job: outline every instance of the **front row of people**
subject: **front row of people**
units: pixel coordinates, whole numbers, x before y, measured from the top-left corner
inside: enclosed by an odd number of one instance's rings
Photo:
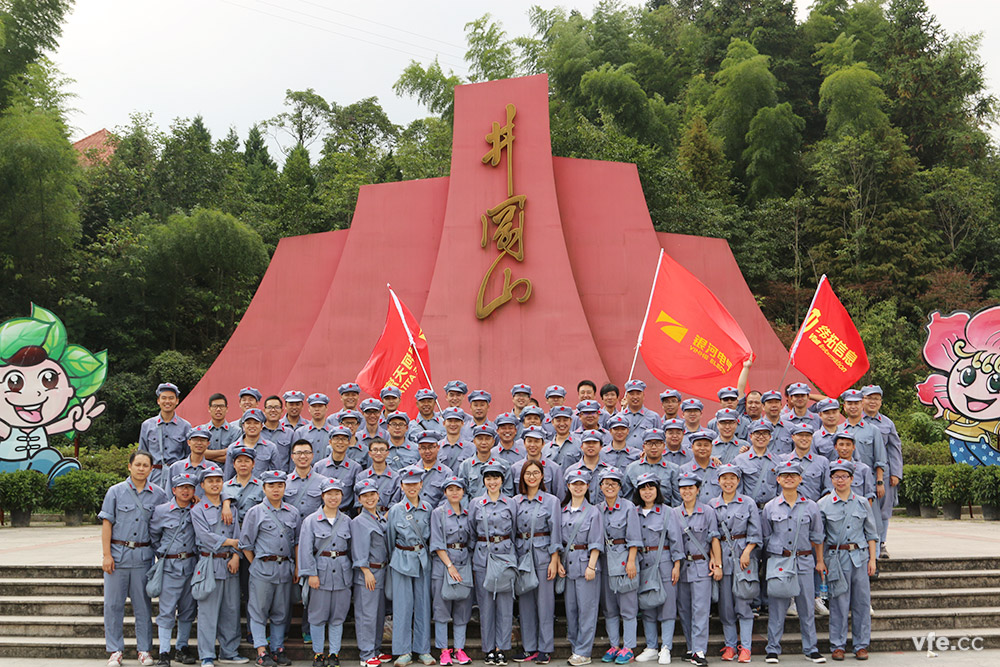
[[[148,480],[153,459],[141,450],[130,457],[129,478],[109,490],[99,515],[103,522],[106,640],[112,666],[122,664],[124,599],[133,601],[140,664],[153,665],[150,592],[159,596],[159,663],[169,665],[171,635],[177,626],[175,659],[187,665],[196,662],[188,641],[195,614],[198,621],[198,656],[203,664],[248,662],[239,653],[240,558],[249,562],[248,619],[258,666],[290,665],[283,643],[289,622],[293,587],[302,586],[305,634],[311,635],[315,667],[338,667],[343,628],[353,603],[356,637],[363,667],[374,667],[393,659],[380,648],[387,597],[392,603],[395,667],[406,667],[415,658],[425,665],[470,664],[465,637],[474,602],[478,605],[483,652],[488,666],[520,662],[549,663],[553,651],[557,595],[563,594],[572,666],[590,663],[600,609],[611,645],[601,661],[670,663],[675,619],[680,619],[690,662],[706,665],[710,607],[715,600],[726,638],[722,661],[750,662],[753,607],[769,603],[766,662],[778,663],[786,611],[796,601],[804,654],[814,662],[825,662],[817,647],[813,615],[814,573],[825,575],[830,589],[830,642],[835,661],[844,659],[850,615],[855,658],[866,659],[870,633],[869,578],[875,570],[877,535],[871,503],[851,490],[855,463],[839,459],[830,464],[833,492],[816,503],[798,492],[803,473],[797,460],[784,461],[776,471],[781,493],[760,508],[742,490],[740,468],[728,463],[718,468],[719,495],[704,503],[698,498],[702,480],[698,473],[683,472],[676,483],[682,504],[672,508],[665,500],[674,491],[652,472],[638,476],[633,500],[620,496],[624,473],[612,467],[570,469],[565,477],[567,496],[563,503],[545,490],[543,462],[529,461],[520,468],[517,496],[503,493],[506,467],[494,460],[482,466],[483,495],[465,499],[466,480],[452,476],[443,483],[444,501],[432,508],[422,496],[422,465],[399,471],[403,498],[382,514],[378,486],[366,477],[347,490],[336,478],[321,480],[322,507],[305,517],[285,501],[286,472],[263,472],[263,500],[229,522],[223,520],[223,471],[214,466],[173,477],[173,500]],[[514,599],[519,603],[522,648],[510,656]],[[353,519],[339,510],[345,494],[353,493],[360,509]],[[636,655],[640,617],[645,635],[645,648]],[[431,627],[439,659],[430,654]]]

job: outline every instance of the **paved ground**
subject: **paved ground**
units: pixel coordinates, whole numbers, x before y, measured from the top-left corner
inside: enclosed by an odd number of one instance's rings
[[[955,521],[901,517],[894,517],[890,525],[887,548],[891,556],[900,557],[994,556],[1000,553],[1000,522],[985,522],[978,518],[970,520],[966,508],[963,520]],[[24,528],[0,527],[0,565],[30,564],[47,565],[99,565],[101,561],[100,526],[65,527],[56,523]]]

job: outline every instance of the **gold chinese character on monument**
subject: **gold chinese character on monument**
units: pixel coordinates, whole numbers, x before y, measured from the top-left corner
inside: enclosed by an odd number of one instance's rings
[[[496,120],[492,124],[492,131],[484,137],[491,148],[482,158],[482,163],[494,167],[499,165],[502,157],[506,156],[507,168],[507,198],[481,215],[482,231],[481,246],[486,249],[491,239],[490,224],[497,226],[491,237],[496,246],[498,254],[484,276],[477,295],[476,310],[477,318],[484,319],[499,307],[514,298],[521,304],[530,297],[532,286],[529,279],[512,280],[511,268],[503,268],[504,279],[500,294],[487,302],[484,294],[495,269],[504,257],[508,256],[519,262],[523,261],[524,255],[523,238],[526,195],[514,195],[513,164],[514,120],[517,111],[513,104],[506,104],[506,123],[503,127]],[[522,293],[515,298],[514,291],[519,288]]]

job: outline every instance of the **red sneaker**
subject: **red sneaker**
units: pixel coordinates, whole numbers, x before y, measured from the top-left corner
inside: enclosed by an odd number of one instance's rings
[[[743,663],[747,663],[751,662],[751,651],[747,648],[740,646],[738,656],[738,662]]]
[[[736,651],[733,647],[726,646],[723,650],[721,656],[721,661],[733,661],[736,657]]]
[[[439,663],[440,665],[444,666],[453,665],[452,661],[451,650],[446,648],[441,651]]]

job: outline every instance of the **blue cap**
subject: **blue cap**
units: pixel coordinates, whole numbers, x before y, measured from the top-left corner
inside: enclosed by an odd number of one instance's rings
[[[456,419],[464,422],[467,414],[461,408],[455,407],[448,407],[441,411],[441,416],[444,420],[451,419]]]
[[[647,385],[644,381],[637,379],[632,379],[625,383],[624,389],[626,393],[629,391],[645,391]]]
[[[797,474],[801,475],[801,466],[797,460],[788,460],[777,465],[775,471],[776,475],[787,474]]]
[[[609,430],[617,427],[621,427],[630,428],[629,421],[623,416],[619,414],[615,414],[609,418],[606,423],[606,426]]]
[[[668,389],[660,393],[660,398],[661,402],[668,398],[676,398],[679,402],[681,399],[681,395],[679,391],[672,389]]]
[[[189,473],[179,473],[174,475],[172,479],[172,487],[175,488],[181,486],[190,486],[194,487],[199,481],[199,474],[197,473],[187,472]]]
[[[422,481],[425,471],[422,465],[416,464],[399,469],[400,483],[413,483]]]
[[[529,405],[522,409],[520,416],[521,423],[526,417],[532,415],[537,415],[540,419],[544,419],[545,413],[540,407],[533,405]]]
[[[532,392],[530,385],[522,384],[517,384],[512,387],[511,392],[512,396],[518,393],[526,393],[530,397]]]
[[[210,439],[210,434],[208,430],[202,426],[198,426],[189,430],[187,437],[187,439],[198,438]]]
[[[506,412],[497,416],[495,420],[495,425],[498,427],[502,425],[510,425],[517,426],[519,423],[519,419],[511,412]]]
[[[478,389],[470,392],[468,396],[470,403],[477,400],[484,401],[488,403],[492,403],[492,397],[490,393],[484,390]]]
[[[260,391],[253,387],[249,386],[241,389],[238,394],[238,397],[243,397],[241,396],[248,395],[254,397],[258,401],[262,400],[262,395]]]
[[[373,398],[369,398],[362,401],[359,406],[362,412],[366,412],[371,410],[380,411],[383,409],[383,405],[381,401],[377,399]]]
[[[549,398],[550,396],[554,396],[565,397],[567,393],[566,389],[559,385],[551,385],[546,388],[545,393],[545,398]]]
[[[215,465],[210,465],[202,469],[200,478],[203,483],[206,479],[210,477],[215,477],[224,478],[224,474],[222,469]]]
[[[599,481],[603,482],[605,480],[609,479],[618,481],[620,485],[624,478],[622,471],[615,467],[610,467],[602,469],[599,475]]]
[[[695,409],[700,410],[704,410],[704,404],[698,399],[694,398],[690,398],[685,400],[681,402],[681,410],[683,411]]]
[[[338,426],[331,428],[329,434],[329,439],[339,435],[349,438],[352,436],[352,432],[348,427],[339,425]]]
[[[549,412],[549,416],[553,419],[557,417],[564,417],[573,418],[573,410],[569,406],[563,405],[552,407]]]
[[[665,441],[665,436],[664,431],[655,428],[651,428],[646,430],[643,435],[643,443],[653,441]]]
[[[724,408],[716,411],[716,421],[738,421],[739,416],[737,411],[730,408]]]
[[[409,416],[405,412],[397,410],[386,415],[386,424],[387,424],[394,420],[398,419],[402,419],[407,424],[409,424]]]
[[[282,470],[268,470],[260,474],[260,479],[263,484],[274,483],[285,483],[287,480],[287,473]]]
[[[283,399],[287,405],[288,402],[304,402],[305,398],[305,393],[301,391],[295,390],[291,390],[284,392]]]
[[[345,489],[341,481],[335,478],[324,478],[320,483],[320,487],[319,487],[321,495],[328,491],[335,490],[339,491],[343,493]]]
[[[772,390],[768,390],[761,395],[761,399],[762,403],[771,400],[781,400],[781,395],[778,391]]]
[[[638,489],[646,485],[651,484],[659,486],[659,479],[654,473],[643,473],[636,478],[635,483],[635,488]]]
[[[581,401],[577,405],[577,412],[581,413],[585,412],[590,413],[596,413],[600,411],[601,405],[598,401],[589,399]]]
[[[338,388],[338,393],[342,395],[342,394],[350,392],[360,393],[360,386],[356,383],[343,383]]]
[[[458,380],[453,380],[446,383],[444,387],[445,392],[453,391],[458,392],[462,394],[468,394],[468,387],[466,383],[462,381]]]
[[[579,481],[589,484],[592,472],[584,466],[577,468],[568,470],[564,473],[564,477],[567,484]]]
[[[804,383],[800,382],[796,382],[789,385],[787,389],[787,393],[789,396],[796,395],[807,395],[810,393],[810,389],[808,385]]]
[[[599,442],[603,442],[603,438],[601,432],[597,430],[592,429],[588,429],[583,431],[581,438],[581,442],[595,441]]]
[[[401,398],[401,394],[400,389],[394,386],[390,385],[382,388],[379,395],[383,400],[387,397]]]
[[[496,431],[491,425],[487,424],[483,424],[481,425],[475,425],[472,430],[473,437],[480,435],[487,435],[495,439],[496,437]]]
[[[878,385],[867,385],[861,389],[862,396],[865,397],[876,394],[881,396],[883,393],[882,388]]]
[[[834,434],[834,442],[840,439],[846,439],[852,442],[856,443],[856,439],[853,433],[845,431],[839,431]]]
[[[241,417],[240,422],[241,425],[249,419],[253,419],[258,421],[263,424],[265,422],[265,418],[262,410],[258,408],[251,408],[246,410]]]
[[[663,431],[670,430],[682,430],[682,431],[686,429],[684,421],[680,419],[674,418],[663,421]]]
[[[848,472],[853,476],[856,470],[855,464],[851,460],[838,459],[830,462],[829,468],[831,473],[838,471],[844,471]]]
[[[233,456],[232,457],[234,461],[241,456],[248,456],[251,460],[255,460],[256,456],[255,448],[240,447],[232,451]]]
[[[701,478],[697,474],[690,472],[684,472],[679,475],[677,483],[678,487],[695,486],[695,485],[700,486],[702,482]]]
[[[439,438],[437,432],[433,431],[421,431],[418,440],[418,444],[432,443],[436,444],[439,442]]]
[[[532,425],[532,426],[525,427],[521,434],[522,440],[530,437],[540,439],[544,441],[547,436],[543,428],[539,426]]]
[[[767,419],[760,419],[752,422],[747,430],[750,434],[761,431],[766,431],[769,433],[773,433],[773,426]]]
[[[354,492],[357,497],[365,493],[374,492],[378,494],[379,492],[378,486],[369,478],[362,479],[358,479],[354,485]]]
[[[419,401],[426,399],[431,399],[436,400],[438,397],[436,393],[432,389],[423,388],[416,390],[415,396],[415,400]]]
[[[307,400],[309,405],[315,405],[317,404],[328,405],[330,401],[328,396],[322,393],[314,393],[309,395]]]
[[[840,397],[840,400],[844,402],[849,402],[860,401],[862,397],[862,393],[858,390],[854,389],[850,389],[843,392]]]
[[[356,410],[345,410],[347,409],[337,412],[336,415],[338,422],[343,422],[344,419],[350,418],[354,418],[360,423],[363,418],[362,414]]]
[[[817,412],[823,412],[829,410],[839,410],[840,406],[838,399],[828,398],[824,398],[817,402],[816,406]]]
[[[463,478],[456,476],[452,476],[445,479],[441,486],[442,489],[447,489],[448,487],[455,486],[462,488],[464,491],[466,488],[466,484]]]
[[[723,474],[733,474],[740,478],[742,477],[742,473],[741,469],[737,466],[731,463],[727,463],[722,465],[717,468],[717,478]]]
[[[488,473],[495,473],[505,477],[506,467],[501,462],[495,459],[491,459],[482,466],[481,474],[484,478]]]
[[[180,392],[178,388],[175,384],[167,382],[168,383],[161,383],[157,386],[156,391],[156,395],[158,398],[162,392],[166,391],[170,391],[174,393],[178,397],[180,396]]]
[[[705,430],[700,430],[694,432],[689,435],[689,442],[693,443],[699,440],[707,440],[711,442],[715,439],[716,435],[715,431]]]
[[[736,387],[727,386],[729,387],[724,387],[718,390],[717,395],[718,399],[721,400],[729,398],[738,398],[738,391]]]
[[[811,435],[814,433],[814,429],[808,422],[802,422],[793,424],[790,429],[791,435],[795,435],[805,433]]]

